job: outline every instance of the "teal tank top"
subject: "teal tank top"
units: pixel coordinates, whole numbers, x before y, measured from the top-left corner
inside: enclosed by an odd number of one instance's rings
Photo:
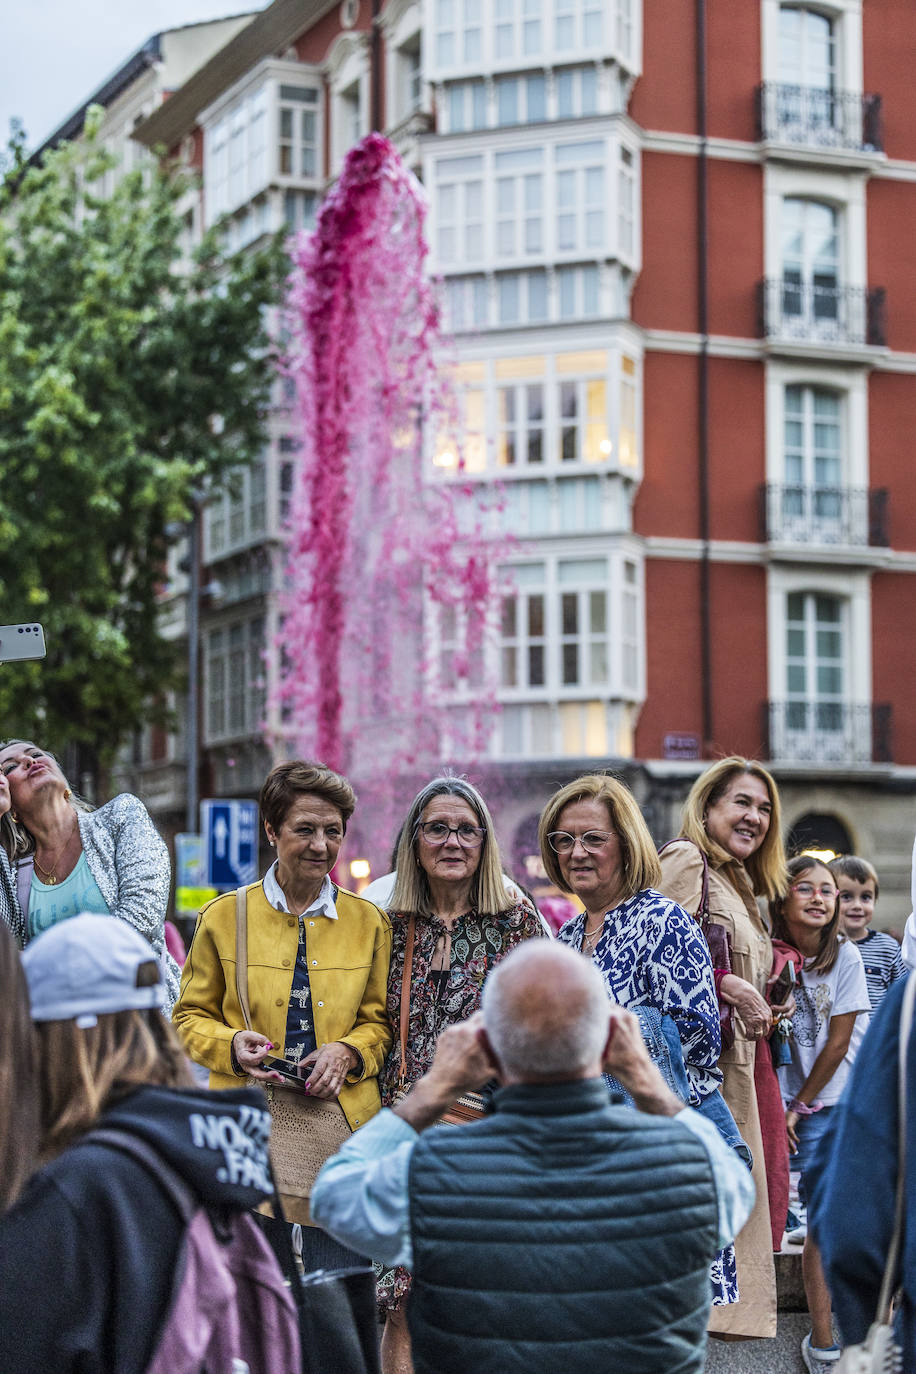
[[[53,885],[41,883],[33,871],[30,889],[28,909],[28,939],[33,938],[59,922],[81,913],[108,915],[110,911],[89,869],[84,851],[72,872],[63,880]]]

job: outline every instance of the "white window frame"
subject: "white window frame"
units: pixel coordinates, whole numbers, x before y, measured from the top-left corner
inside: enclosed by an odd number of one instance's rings
[[[841,368],[817,364],[791,363],[772,359],[767,362],[766,381],[766,461],[767,483],[784,484],[783,442],[785,417],[785,389],[789,386],[800,386],[830,390],[841,394],[843,402],[844,442],[844,486],[865,488],[869,487],[868,424],[868,371],[864,368]]]
[[[836,59],[835,64],[837,89],[859,95],[863,90],[862,0],[819,0],[815,3],[803,0],[800,4],[785,7],[814,9],[833,21],[836,47]],[[784,5],[779,0],[761,0],[762,76],[765,83],[779,83],[779,14]]]
[[[872,659],[870,577],[866,570],[851,568],[833,572],[813,566],[808,569],[771,566],[768,571],[768,695],[770,700],[784,702],[787,697],[787,597],[794,592],[820,594],[840,599],[847,604],[847,628],[846,657],[848,701],[850,705],[870,704],[872,699]]]

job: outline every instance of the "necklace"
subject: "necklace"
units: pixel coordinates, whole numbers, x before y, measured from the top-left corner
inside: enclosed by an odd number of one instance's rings
[[[600,935],[603,930],[604,922],[591,933],[585,925],[583,929],[584,942],[590,954],[594,955],[597,949],[597,945],[600,939]]]
[[[37,860],[37,851],[33,856],[34,867],[44,876],[41,880],[45,885],[57,885],[56,871],[76,829],[77,821],[77,816],[74,811],[73,823],[67,837],[59,851],[51,868],[46,868]]]

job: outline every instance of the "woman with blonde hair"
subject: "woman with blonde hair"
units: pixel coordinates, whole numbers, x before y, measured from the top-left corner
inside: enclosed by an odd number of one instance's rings
[[[776,1335],[776,1295],[773,1250],[780,1247],[788,1203],[788,1158],[778,1085],[767,1038],[783,1008],[770,1008],[764,996],[774,957],[770,935],[758,908],[757,896],[772,901],[786,888],[786,860],[781,836],[779,795],[774,779],[759,763],[733,756],[712,763],[695,781],[683,807],[680,838],[662,851],[660,890],[699,920],[706,878],[708,919],[726,928],[731,940],[732,973],[717,977],[719,999],[735,1008],[735,1043],[722,1052],[723,1095],[753,1155],[757,1197],[754,1212],[735,1242],[740,1302],[712,1310],[709,1331],[730,1337],[770,1337]]]
[[[402,827],[397,856],[395,887],[388,905],[392,916],[392,955],[388,984],[387,1007],[394,1043],[379,1079],[383,1106],[392,1105],[400,1091],[416,1082],[431,1067],[438,1035],[447,1027],[465,1020],[478,1010],[487,972],[524,939],[547,935],[536,911],[528,899],[507,889],[492,817],[480,793],[465,779],[445,776],[431,780],[413,799]],[[387,1315],[382,1342],[382,1363],[385,1374],[408,1374],[412,1367],[405,1310],[411,1283],[409,1271],[401,1267],[380,1272],[377,1300]],[[403,1062],[401,1039],[403,989],[407,990]]]

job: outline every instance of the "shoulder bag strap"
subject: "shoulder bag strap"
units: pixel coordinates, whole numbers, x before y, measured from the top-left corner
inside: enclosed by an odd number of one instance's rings
[[[897,1276],[904,1220],[906,1141],[907,1075],[908,1051],[916,993],[916,975],[910,974],[902,1001],[900,1016],[898,1070],[898,1168],[896,1188],[894,1229],[888,1253],[878,1302],[877,1321],[889,1325],[892,1318],[892,1300]]]
[[[240,887],[236,892],[236,990],[246,1029],[252,1030],[248,992],[247,923],[247,887]]]
[[[694,917],[704,930],[709,923],[709,869],[708,860],[704,850],[699,844],[683,836],[676,840],[672,840],[663,845],[658,852],[660,857],[672,844],[683,842],[693,844],[700,856],[702,864],[702,877],[700,901]]]
[[[399,1090],[404,1088],[407,1075],[407,1045],[411,981],[415,938],[415,915],[411,914],[408,919],[408,926],[405,950],[404,966],[402,976],[399,1026],[400,1038],[400,1051]]]

